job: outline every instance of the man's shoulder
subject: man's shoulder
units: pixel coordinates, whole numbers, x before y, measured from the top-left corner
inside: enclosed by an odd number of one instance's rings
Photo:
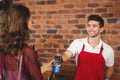
[[[113,52],[113,48],[110,46],[111,45],[105,42],[103,42],[103,48],[106,50],[111,51],[112,50]]]

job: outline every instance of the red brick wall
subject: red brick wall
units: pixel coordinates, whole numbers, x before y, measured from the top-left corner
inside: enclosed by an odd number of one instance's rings
[[[87,16],[91,14],[96,14],[100,15],[104,18],[105,22],[105,30],[103,33],[102,37],[104,41],[111,45],[115,52],[115,68],[114,73],[112,77],[112,80],[120,80],[120,0],[14,0],[14,2],[26,5],[31,10],[31,14],[33,22],[33,24],[31,34],[31,44],[35,44],[36,50],[37,50],[40,57],[40,61],[43,62],[47,62],[53,58],[53,56],[57,54],[58,53],[63,53],[67,47],[68,47],[72,40],[73,40],[76,38],[81,38],[86,36],[85,25],[87,21]],[[56,77],[61,77],[61,80],[72,80],[75,73],[75,68],[76,68],[74,60],[74,58],[64,63],[61,69],[62,69],[60,73],[62,74]],[[46,74],[48,73],[44,74],[44,77],[48,76],[50,76]],[[64,73],[67,76],[63,76]],[[59,79],[60,78],[56,79],[59,80]]]

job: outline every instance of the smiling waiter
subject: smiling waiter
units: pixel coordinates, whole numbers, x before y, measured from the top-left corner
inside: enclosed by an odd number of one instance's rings
[[[88,20],[86,28],[88,35],[86,38],[76,39],[73,41],[67,49],[62,55],[63,61],[66,61],[71,58],[75,56],[76,58],[77,67],[75,79],[73,80],[110,80],[111,76],[113,72],[114,58],[114,52],[110,45],[109,45],[101,40],[101,33],[103,32],[104,28],[103,29],[104,24],[104,20],[98,15],[90,15],[88,18]],[[106,68],[106,69],[103,68],[107,67]]]

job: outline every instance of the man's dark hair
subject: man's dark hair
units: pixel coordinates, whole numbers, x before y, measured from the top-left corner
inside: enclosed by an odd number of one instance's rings
[[[99,22],[100,28],[104,26],[104,21],[101,16],[97,15],[91,15],[88,17],[88,21],[93,20]]]

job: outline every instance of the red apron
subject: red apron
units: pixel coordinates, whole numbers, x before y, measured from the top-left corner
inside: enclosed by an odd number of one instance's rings
[[[99,54],[93,53],[88,52],[84,51],[85,46],[84,44],[82,50],[78,56],[78,65],[76,73],[75,80],[104,80],[104,69],[105,61],[102,55],[103,47],[104,46],[101,46],[100,53]]]

